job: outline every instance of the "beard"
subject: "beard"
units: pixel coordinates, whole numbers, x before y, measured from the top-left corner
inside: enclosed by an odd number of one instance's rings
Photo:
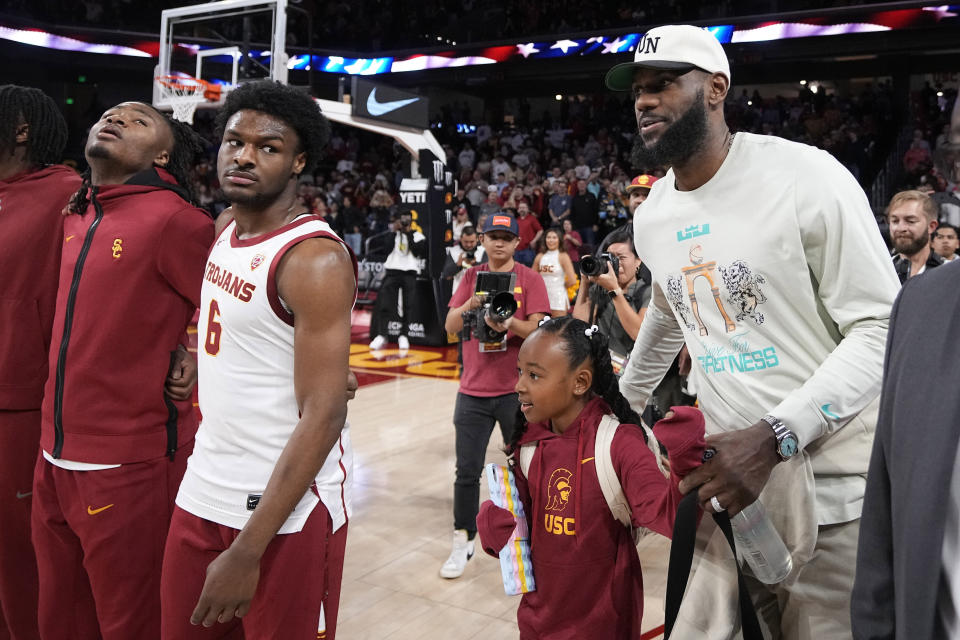
[[[265,192],[257,192],[232,185],[221,183],[221,191],[223,195],[230,203],[244,206],[251,209],[265,209],[278,199],[283,193],[287,185],[283,185],[283,188],[273,190]]]
[[[929,239],[925,234],[918,237],[906,236],[901,236],[893,238],[893,244],[894,248],[897,252],[906,256],[913,256],[919,252],[929,244]]]
[[[112,156],[109,149],[95,141],[91,144],[89,144],[85,150],[85,154],[87,158],[100,159],[110,159]]]
[[[636,170],[660,166],[683,164],[703,147],[707,134],[707,115],[704,100],[704,90],[699,88],[693,103],[684,114],[664,131],[657,142],[650,146],[646,145],[640,133],[635,136],[631,157],[632,164]]]

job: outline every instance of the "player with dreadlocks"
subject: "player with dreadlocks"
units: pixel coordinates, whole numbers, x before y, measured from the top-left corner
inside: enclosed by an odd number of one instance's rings
[[[700,464],[704,448],[704,420],[696,409],[683,407],[654,426],[655,436],[669,449],[672,475],[668,480],[661,472],[639,424],[640,419],[620,393],[611,363],[607,338],[594,326],[569,316],[547,320],[525,340],[519,352],[517,389],[521,415],[508,450],[517,461],[520,448],[535,447],[526,474],[518,463],[513,468],[529,526],[536,590],[523,595],[517,614],[521,639],[546,637],[627,639],[639,637],[643,605],[641,569],[631,532],[615,519],[600,487],[594,454],[600,422],[610,413],[620,421],[610,446],[612,465],[629,504],[633,527],[645,527],[670,537],[677,505],[681,497],[677,486],[682,476]],[[516,526],[514,515],[488,501],[482,507],[476,523],[485,551],[496,556]]]
[[[36,563],[30,537],[30,517],[33,471],[40,435],[40,407],[47,370],[47,353],[53,321],[62,238],[63,218],[60,211],[80,184],[80,177],[72,169],[58,164],[67,141],[67,125],[53,100],[38,89],[5,84],[0,87],[0,271],[4,279],[0,308],[0,510],[4,514],[0,533],[0,637],[16,640],[32,640],[39,637],[36,618],[37,598]]]
[[[127,101],[106,111],[91,128],[84,151],[90,168],[65,213],[59,283],[41,421],[41,452],[35,466],[32,527],[40,580],[39,627],[44,640],[100,638],[107,640],[151,639],[160,636],[160,563],[176,490],[184,471],[197,426],[189,398],[171,397],[164,389],[199,298],[206,256],[213,238],[213,221],[191,202],[187,172],[202,142],[185,124],[171,120],[147,104]]]

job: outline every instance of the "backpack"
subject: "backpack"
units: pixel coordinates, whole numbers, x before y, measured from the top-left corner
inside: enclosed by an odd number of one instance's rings
[[[596,471],[601,490],[614,518],[632,531],[635,544],[648,532],[645,528],[634,529],[632,525],[630,507],[612,463],[611,447],[616,431],[621,424],[613,414],[606,414],[601,420],[597,431],[594,454]],[[526,478],[528,474],[537,443],[533,442],[521,446],[518,455],[519,465]],[[659,469],[665,476],[669,475],[663,466],[660,456],[659,444],[648,425],[640,424],[646,435],[647,444],[653,454]]]

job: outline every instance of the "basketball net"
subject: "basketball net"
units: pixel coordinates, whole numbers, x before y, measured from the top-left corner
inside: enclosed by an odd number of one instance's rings
[[[209,92],[208,83],[202,80],[187,76],[159,76],[155,80],[162,103],[172,108],[174,119],[187,123],[192,124],[195,111],[198,105],[207,100],[205,93]]]

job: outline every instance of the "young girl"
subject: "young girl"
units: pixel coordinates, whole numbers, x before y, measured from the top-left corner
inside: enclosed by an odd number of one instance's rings
[[[577,281],[571,260],[567,255],[563,245],[562,234],[557,228],[552,228],[545,232],[543,241],[540,246],[540,252],[535,258],[533,264],[533,270],[539,272],[546,286],[551,309],[551,317],[557,317],[565,316],[569,307],[569,300],[566,289]]]
[[[601,491],[593,458],[598,425],[605,414],[614,413],[621,423],[611,445],[613,465],[632,510],[632,523],[670,537],[677,505],[682,497],[677,488],[680,478],[700,464],[704,448],[704,421],[698,410],[679,406],[674,416],[656,423],[655,436],[668,449],[673,473],[668,480],[661,473],[639,425],[640,419],[621,394],[612,369],[605,337],[581,320],[565,317],[546,321],[524,341],[518,357],[520,414],[508,452],[515,455],[523,444],[537,443],[526,478],[516,462],[513,469],[531,533],[531,553],[537,590],[523,595],[517,614],[521,640],[541,638],[564,639],[602,638],[611,640],[638,638],[644,602],[641,569],[631,531],[615,520]],[[486,501],[476,519],[484,550],[495,556],[504,545],[516,524],[511,513]]]

